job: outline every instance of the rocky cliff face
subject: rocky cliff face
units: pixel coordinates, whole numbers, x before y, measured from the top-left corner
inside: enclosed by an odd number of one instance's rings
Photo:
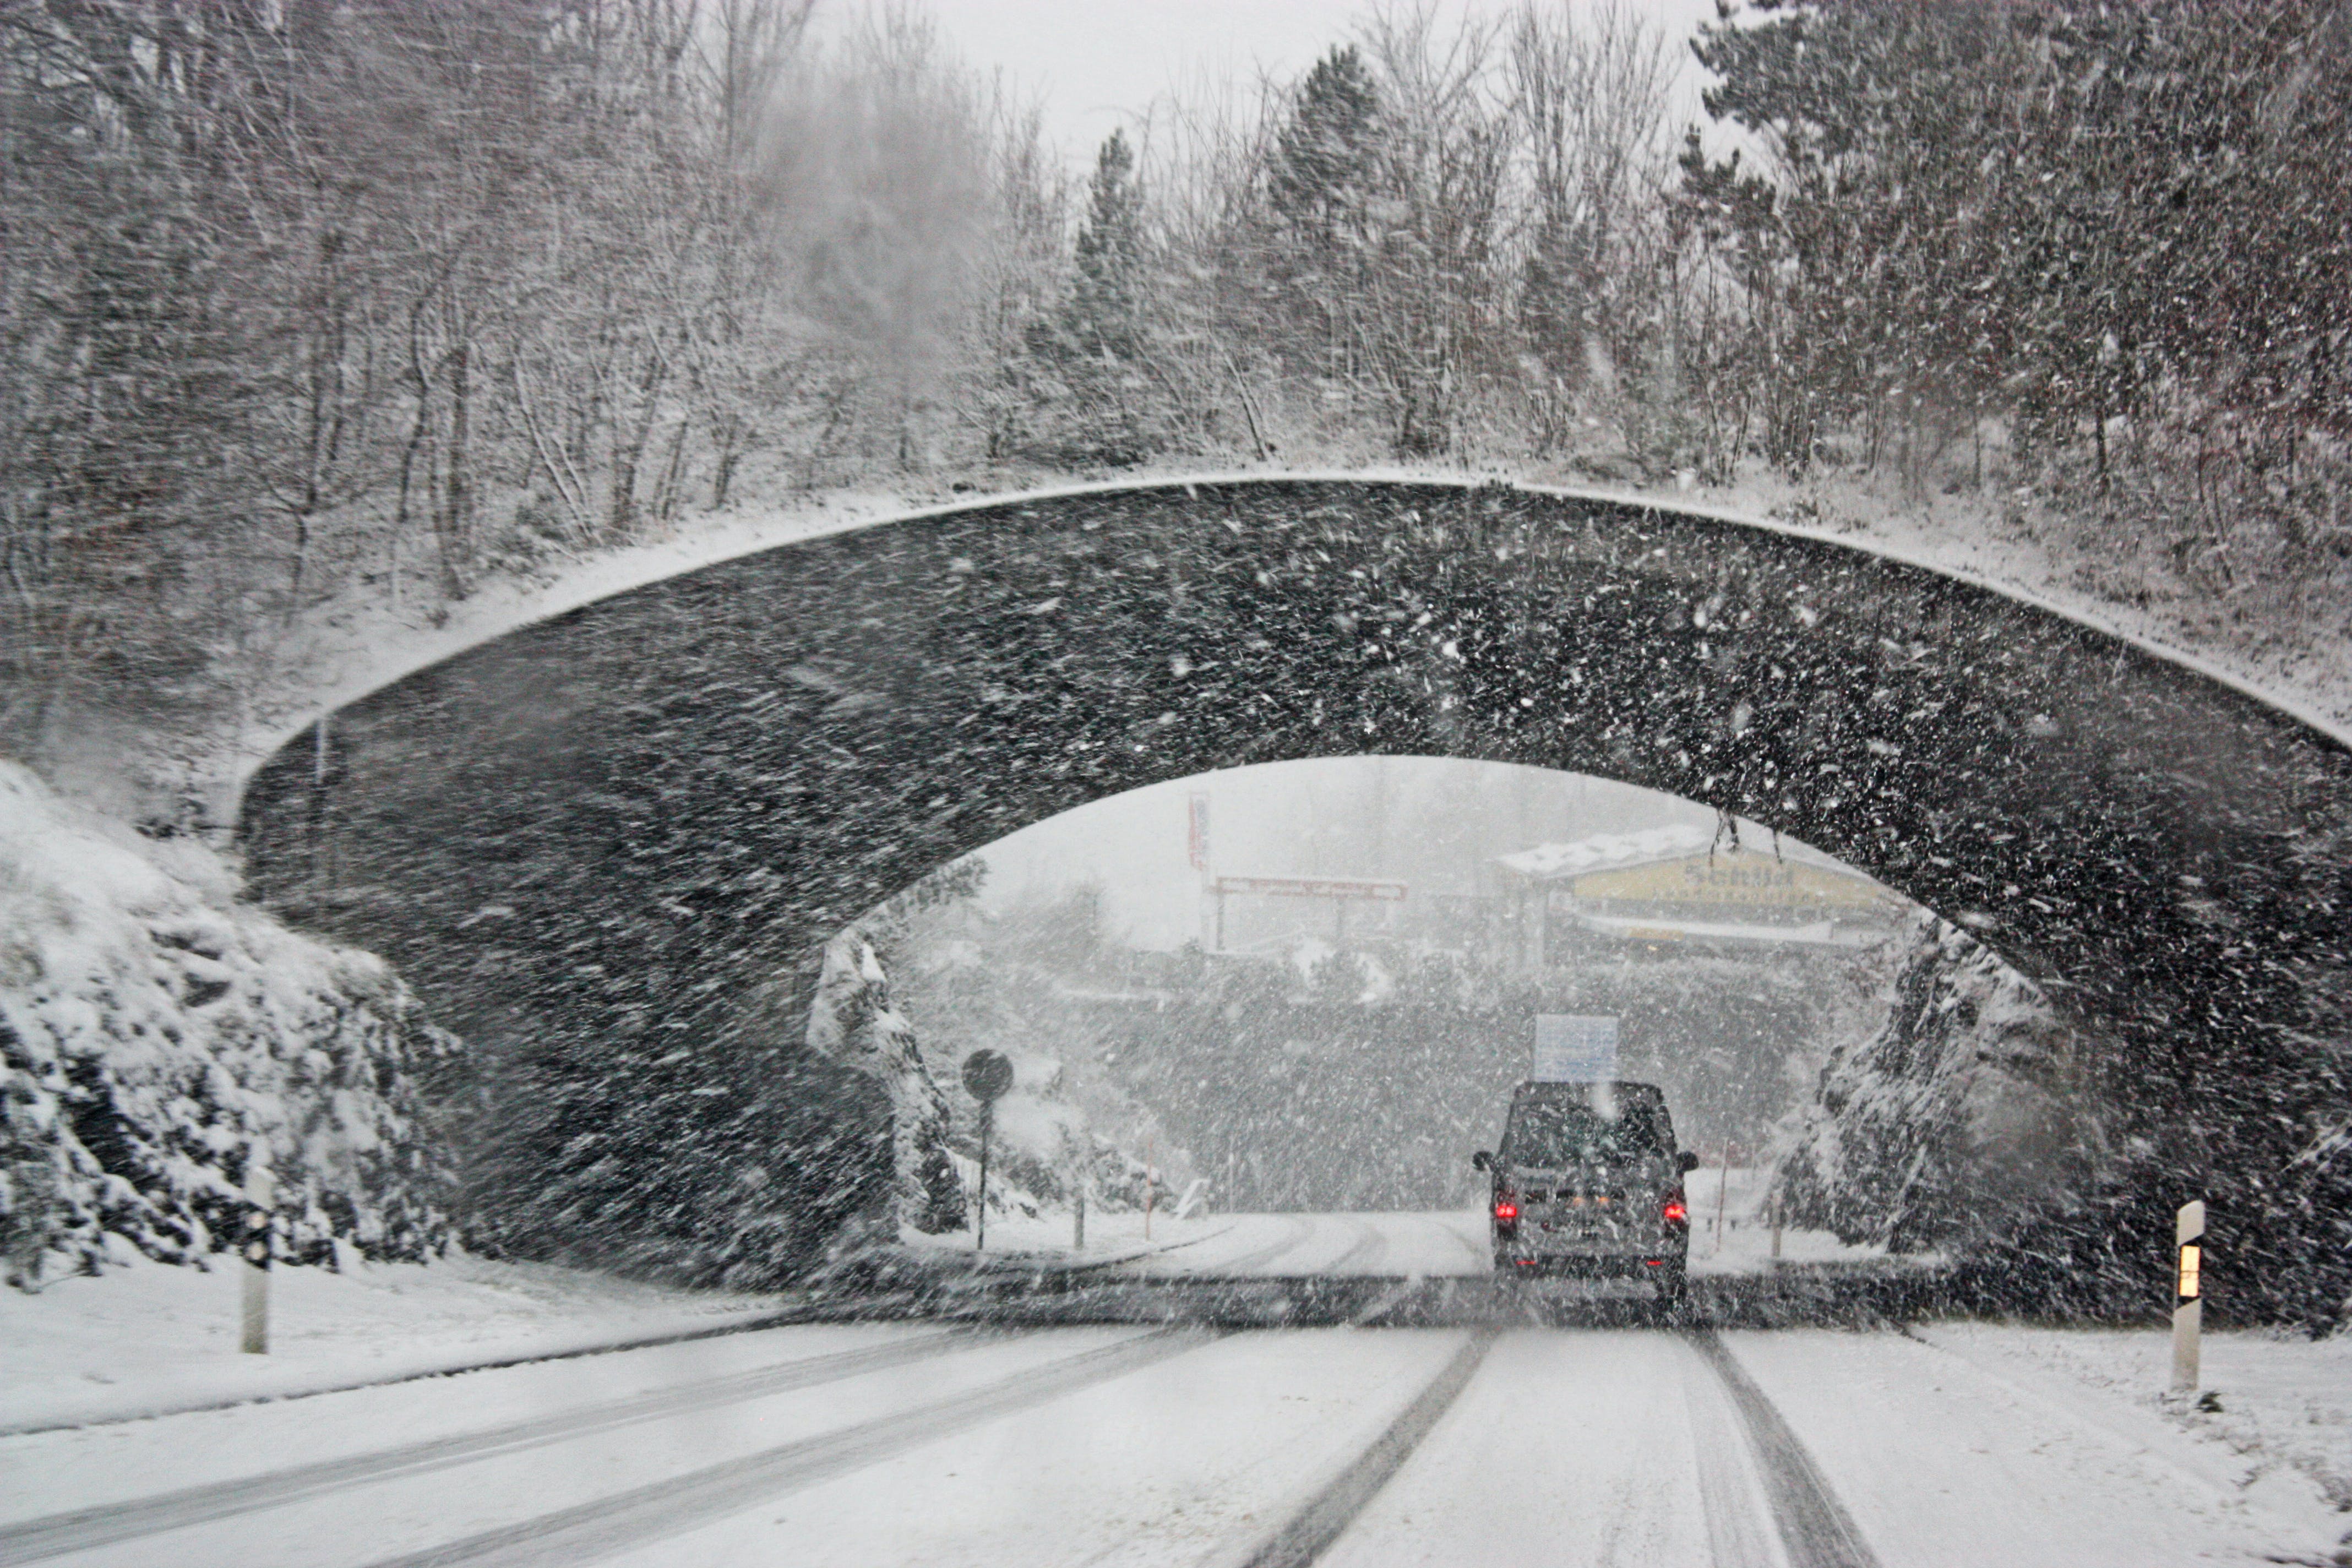
[[[2098,1123],[2080,1089],[2078,1040],[2041,991],[1957,926],[1925,914],[1912,930],[1895,973],[1886,1020],[1864,1041],[1832,1054],[1822,1075],[1816,1101],[1794,1127],[1780,1163],[1777,1193],[1791,1224],[1834,1230],[1848,1242],[1876,1242],[1900,1252],[1960,1247],[2004,1234],[2086,1189],[2100,1144]]]
[[[186,840],[152,842],[60,800],[26,770],[0,762],[0,1225],[8,1282],[27,1289],[59,1273],[94,1270],[133,1251],[170,1262],[198,1263],[241,1235],[244,1180],[259,1164],[275,1172],[279,1256],[294,1262],[331,1262],[352,1255],[415,1260],[440,1250],[449,1237],[449,1166],[422,1100],[420,1079],[455,1061],[458,1042],[431,1024],[404,984],[378,958],[297,934],[237,898],[234,876],[215,855]]]

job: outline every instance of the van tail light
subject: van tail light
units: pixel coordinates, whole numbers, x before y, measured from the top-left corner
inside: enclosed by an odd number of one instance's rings
[[[1506,1197],[1496,1200],[1494,1206],[1494,1216],[1496,1221],[1506,1223],[1515,1222],[1518,1216],[1518,1205],[1513,1198]]]
[[[1667,1196],[1663,1208],[1663,1219],[1669,1224],[1686,1224],[1688,1220],[1686,1205],[1682,1194],[1678,1192]]]

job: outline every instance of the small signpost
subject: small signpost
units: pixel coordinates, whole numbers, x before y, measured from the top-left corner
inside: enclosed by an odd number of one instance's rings
[[[2182,1394],[2195,1392],[2200,1380],[2200,1339],[2201,1325],[2201,1270],[2206,1205],[2200,1200],[2184,1205],[2178,1212],[2175,1307],[2173,1310],[2173,1389]]]
[[[1532,1077],[1535,1081],[1586,1083],[1610,1082],[1618,1076],[1618,1019],[1615,1016],[1597,1016],[1558,1015],[1538,1015]]]
[[[983,1048],[971,1052],[962,1063],[961,1077],[966,1089],[981,1106],[979,1200],[975,1250],[985,1249],[986,1189],[993,1105],[1012,1086],[1014,1072],[1009,1059],[1000,1053]]]
[[[245,1261],[241,1283],[241,1352],[254,1354],[268,1353],[269,1271],[272,1255],[272,1226],[275,1193],[273,1173],[268,1166],[256,1164],[248,1170],[246,1184],[247,1209],[246,1217],[247,1234],[241,1248]]]

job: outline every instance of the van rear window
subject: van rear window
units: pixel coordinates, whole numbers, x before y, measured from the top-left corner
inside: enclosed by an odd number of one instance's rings
[[[1530,1102],[1518,1107],[1512,1117],[1502,1152],[1503,1162],[1510,1165],[1540,1167],[1621,1162],[1665,1152],[1648,1107],[1630,1107],[1617,1118],[1605,1118],[1582,1104]]]

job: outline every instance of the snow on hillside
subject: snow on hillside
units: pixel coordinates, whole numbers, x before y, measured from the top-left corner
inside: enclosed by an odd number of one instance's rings
[[[458,1042],[429,1023],[408,988],[376,957],[299,935],[236,899],[234,877],[217,858],[186,839],[149,841],[58,798],[26,769],[0,762],[0,1071],[5,1070],[5,1121],[0,1121],[0,1238],[8,1282],[22,1289],[136,1256],[195,1264],[235,1237],[243,1215],[242,1183],[257,1163],[275,1170],[278,1255],[299,1263],[425,1258],[446,1245],[448,1172],[421,1110],[415,1075],[454,1058]]]

